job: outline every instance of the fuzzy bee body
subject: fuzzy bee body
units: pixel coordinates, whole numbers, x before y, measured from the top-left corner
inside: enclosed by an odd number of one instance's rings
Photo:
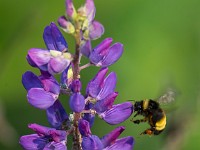
[[[151,99],[146,99],[144,100],[143,100],[135,102],[134,107],[134,109],[136,113],[134,117],[138,116],[136,115],[140,115],[144,116],[144,118],[139,120],[131,120],[133,123],[138,124],[142,122],[148,122],[150,126],[151,127],[140,134],[156,135],[160,134],[165,128],[166,124],[166,115],[164,111],[160,107],[159,103]]]

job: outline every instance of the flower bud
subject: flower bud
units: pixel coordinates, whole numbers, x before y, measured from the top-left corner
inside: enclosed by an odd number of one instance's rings
[[[79,93],[73,93],[70,97],[69,103],[70,107],[74,113],[75,112],[79,113],[84,109],[85,105],[85,98]]]
[[[82,86],[80,81],[81,80],[77,79],[72,81],[71,88],[72,92],[76,93],[80,92]]]
[[[65,17],[66,16],[61,16],[58,20],[58,25],[59,23],[60,27],[62,27],[63,30],[67,33],[73,34],[75,31],[75,29],[72,23],[68,21],[67,20]]]
[[[82,136],[90,136],[91,134],[90,126],[89,122],[83,119],[82,119],[80,120],[79,121],[79,125],[78,123],[79,130]]]

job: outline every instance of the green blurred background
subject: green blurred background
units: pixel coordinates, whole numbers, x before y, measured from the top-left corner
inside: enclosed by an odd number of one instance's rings
[[[133,124],[128,120],[120,125],[126,125],[126,129],[121,137],[129,135],[135,137],[135,149],[161,150],[177,150],[200,149],[200,130],[199,132],[200,121],[199,117],[200,113],[200,69],[199,65],[200,59],[200,0],[99,0],[95,0],[97,11],[96,16],[96,20],[100,21],[105,27],[105,33],[102,38],[93,42],[93,47],[97,44],[104,38],[112,36],[115,42],[123,42],[125,49],[123,56],[117,63],[110,67],[110,71],[116,71],[118,78],[117,91],[120,93],[115,103],[119,103],[131,99],[140,100],[146,98],[155,98],[161,95],[165,88],[170,87],[175,88],[178,92],[175,109],[168,114],[168,120],[166,129],[161,135],[152,137],[139,135],[144,129],[148,128],[148,124],[138,125]],[[34,47],[45,48],[42,36],[44,27],[54,21],[55,23],[59,16],[64,14],[65,10],[64,0],[55,1],[51,0],[15,0],[11,1],[5,0],[0,0],[0,49],[1,53],[0,58],[1,67],[0,76],[0,149],[5,150],[19,149],[18,140],[21,135],[34,133],[27,128],[27,123],[38,123],[44,125],[48,125],[44,111],[39,110],[32,107],[27,103],[26,96],[26,92],[21,83],[21,75],[27,70],[31,70],[37,73],[37,70],[29,66],[25,59],[28,49]],[[92,130],[93,134],[102,136],[112,130],[115,126],[110,126],[98,118]],[[81,75],[83,83],[82,93],[84,93],[87,82],[92,78],[98,69],[92,67],[82,71]],[[69,48],[73,50],[74,46],[73,40],[69,35],[65,35],[69,44]],[[62,102],[69,113],[67,98],[62,97]],[[82,0],[74,0],[77,7],[85,1]],[[83,64],[87,62],[85,59]]]

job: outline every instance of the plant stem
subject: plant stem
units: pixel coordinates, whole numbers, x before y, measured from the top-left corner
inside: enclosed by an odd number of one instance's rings
[[[72,64],[74,65],[72,66],[73,72],[73,80],[79,79],[80,70],[79,69],[80,52],[81,35],[80,30],[81,29],[77,28],[75,36],[75,39],[76,45],[74,58]],[[81,113],[74,113],[74,117],[73,126],[74,127],[73,134],[73,145],[72,150],[82,150],[82,145],[81,147],[82,140],[81,135],[78,128],[78,121],[79,121],[81,117]]]
[[[88,67],[92,66],[92,64],[90,63],[88,63],[84,65],[79,67],[79,69],[80,71]]]

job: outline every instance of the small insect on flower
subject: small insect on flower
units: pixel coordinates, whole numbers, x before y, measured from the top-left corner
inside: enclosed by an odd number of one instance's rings
[[[171,103],[173,100],[174,102],[175,92],[171,90],[168,90],[164,95],[155,100],[149,99],[145,99],[140,101],[136,101],[134,105],[134,111],[137,113],[133,116],[136,117],[137,115],[141,115],[145,117],[143,119],[139,119],[137,120],[131,119],[132,122],[136,124],[140,124],[139,123],[148,121],[150,128],[141,133],[140,135],[148,134],[149,135],[158,135],[165,129],[166,125],[166,115],[164,111],[160,106],[160,104],[164,104]]]

